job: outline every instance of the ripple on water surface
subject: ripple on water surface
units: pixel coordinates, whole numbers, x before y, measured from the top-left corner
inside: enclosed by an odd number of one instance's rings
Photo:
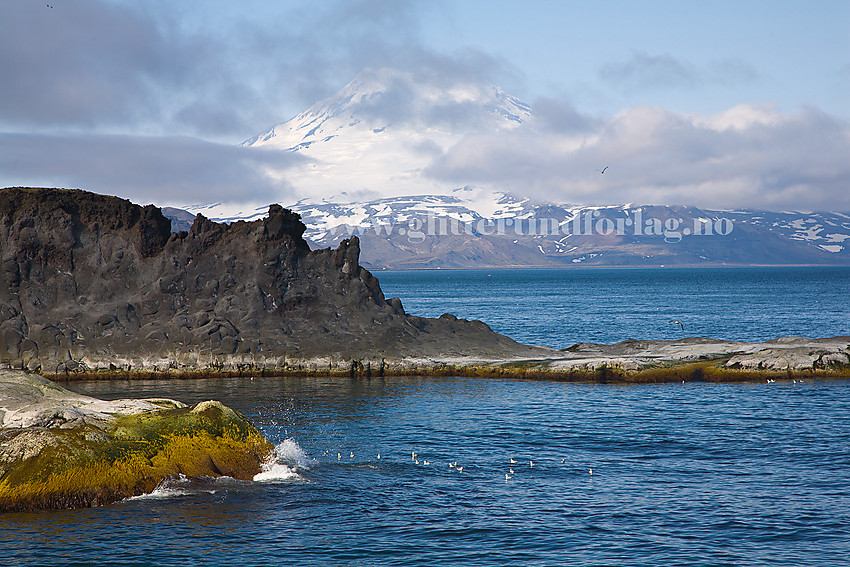
[[[275,458],[255,482],[175,480],[160,496],[127,501],[101,509],[0,516],[0,544],[12,563],[61,562],[143,564],[278,564],[284,556],[306,565],[586,564],[651,565],[833,565],[842,563],[850,544],[850,400],[847,381],[752,384],[671,384],[639,387],[494,380],[404,378],[363,380],[261,378],[167,382],[104,382],[75,384],[75,390],[100,397],[167,396],[191,403],[213,397],[246,414],[277,445]]]

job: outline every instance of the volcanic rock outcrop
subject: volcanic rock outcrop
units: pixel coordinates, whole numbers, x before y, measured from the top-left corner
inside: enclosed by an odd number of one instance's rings
[[[359,265],[359,242],[354,236],[333,249],[311,251],[302,236],[305,229],[298,215],[273,204],[264,220],[218,224],[198,215],[188,231],[172,233],[170,223],[154,205],[142,207],[122,199],[77,190],[10,188],[0,190],[0,363],[50,374],[93,370],[168,371],[259,369],[371,367],[386,360],[482,360],[542,356],[552,350],[525,346],[496,333],[480,321],[460,320],[450,315],[430,320],[406,314],[398,298],[386,300],[375,277]]]

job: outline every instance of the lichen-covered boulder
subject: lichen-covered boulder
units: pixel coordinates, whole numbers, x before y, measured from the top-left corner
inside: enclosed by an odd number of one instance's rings
[[[226,476],[248,481],[261,471],[261,466],[273,453],[273,445],[240,414],[216,401],[203,402],[192,408],[171,400],[122,400],[107,402],[69,392],[36,375],[0,369],[0,511],[54,509],[95,506],[150,492],[164,479],[181,474],[189,477]]]

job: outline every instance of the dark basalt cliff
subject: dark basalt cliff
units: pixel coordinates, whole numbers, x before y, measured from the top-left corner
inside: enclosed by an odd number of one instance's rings
[[[375,277],[359,265],[359,242],[355,236],[333,249],[310,251],[302,236],[305,228],[298,215],[273,204],[266,220],[218,224],[198,215],[188,232],[171,233],[169,220],[153,205],[142,207],[125,200],[77,190],[10,188],[0,190],[0,363],[50,373],[103,369],[174,371],[216,369],[320,369],[356,365],[370,361],[428,359],[504,359],[542,355],[544,349],[524,346],[493,332],[483,322],[460,320],[448,315],[432,320],[405,314],[398,298],[386,300]]]

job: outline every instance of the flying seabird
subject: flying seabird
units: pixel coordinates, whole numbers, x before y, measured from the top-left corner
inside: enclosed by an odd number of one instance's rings
[[[681,329],[683,332],[684,330],[683,324],[680,321],[676,320],[672,320],[669,322],[677,324],[681,327]]]
[[[602,167],[604,168],[600,170],[596,170],[601,174],[604,174],[605,172],[608,168],[607,164],[606,166]]]

